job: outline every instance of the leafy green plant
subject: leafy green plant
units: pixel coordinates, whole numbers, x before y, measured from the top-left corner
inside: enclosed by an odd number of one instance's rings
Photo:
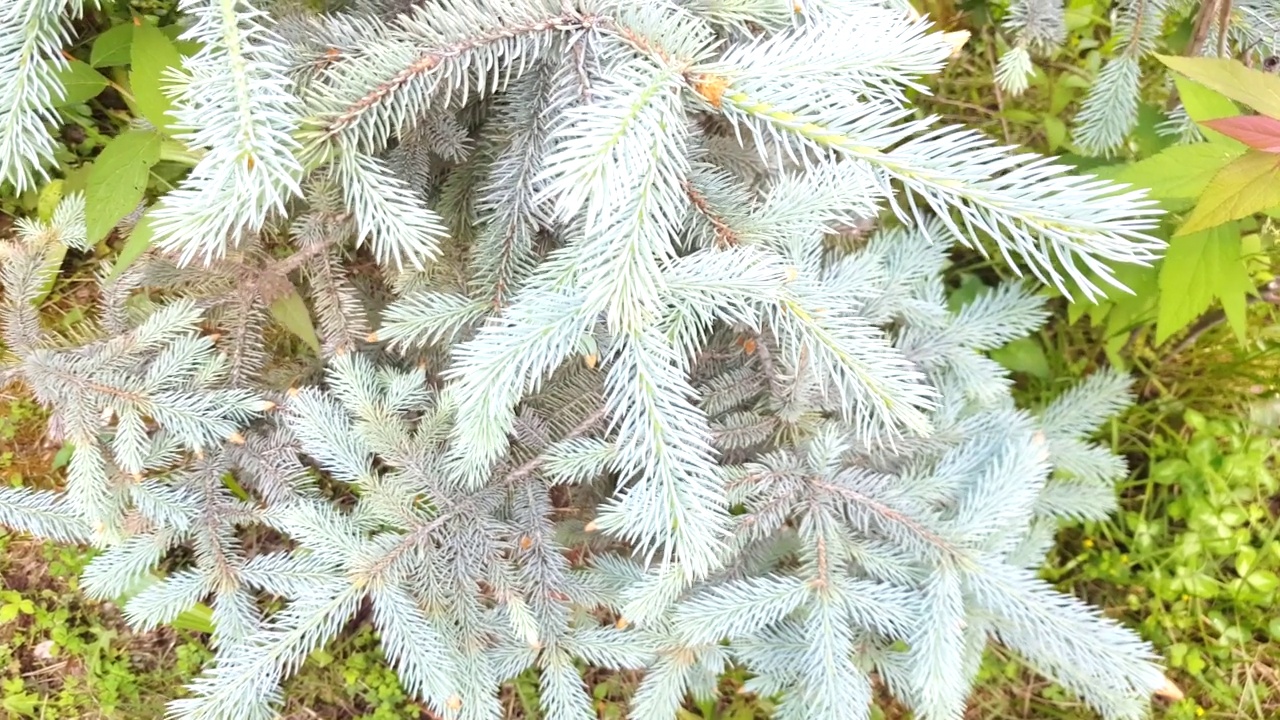
[[[60,720],[150,717],[163,713],[163,702],[172,685],[192,675],[208,657],[208,651],[189,635],[181,640],[171,631],[150,636],[131,635],[114,607],[80,600],[76,578],[90,557],[79,549],[29,542],[6,535],[0,536],[0,703],[3,717]]]
[[[1280,208],[1280,143],[1267,139],[1280,128],[1280,122],[1265,115],[1242,116],[1233,99],[1280,116],[1280,77],[1248,68],[1234,60],[1161,56],[1161,60],[1177,71],[1178,93],[1190,117],[1204,128],[1206,141],[1172,145],[1141,161],[1109,168],[1109,177],[1147,187],[1171,213],[1168,253],[1155,267],[1127,269],[1125,277],[1134,293],[1127,297],[1115,294],[1104,303],[1078,305],[1073,315],[1088,314],[1096,323],[1107,317],[1113,350],[1144,322],[1154,321],[1153,343],[1159,346],[1182,331],[1217,305],[1241,343],[1246,337],[1247,305],[1255,299],[1273,299],[1258,292],[1273,279],[1270,256],[1275,237],[1268,214]]]
[[[1275,434],[1235,418],[1211,419],[1189,410],[1183,434],[1161,437],[1151,448],[1151,467],[1129,486],[1124,509],[1114,522],[1088,526],[1074,544],[1080,552],[1056,569],[1058,578],[1122,608],[1139,624],[1144,635],[1167,653],[1188,698],[1169,710],[1169,718],[1273,718],[1280,710],[1280,651],[1280,620],[1273,614],[1280,592],[1280,527],[1277,502],[1280,484],[1274,472],[1277,450]]]

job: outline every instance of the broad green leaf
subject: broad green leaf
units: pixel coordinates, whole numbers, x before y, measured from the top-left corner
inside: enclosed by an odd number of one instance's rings
[[[1235,567],[1237,575],[1242,577],[1248,575],[1251,569],[1256,565],[1257,559],[1257,550],[1250,546],[1244,546],[1237,551],[1235,559]]]
[[[195,41],[183,38],[182,36],[185,30],[184,26],[178,24],[164,25],[160,29],[170,40],[181,56],[188,57],[193,56],[203,48],[203,44]]]
[[[75,192],[84,192],[87,185],[90,172],[92,168],[92,163],[87,163],[82,165],[67,173],[64,179],[65,183],[63,190],[64,195],[69,195]]]
[[[1065,123],[1058,117],[1051,115],[1044,115],[1042,120],[1046,134],[1046,138],[1049,152],[1054,152],[1065,143],[1067,135],[1067,129]]]
[[[1218,281],[1215,293],[1223,307],[1223,311],[1229,326],[1241,344],[1245,343],[1247,338],[1247,296],[1256,295],[1257,291],[1249,271],[1250,253],[1248,237],[1239,239],[1238,245],[1239,261],[1230,263],[1217,276]]]
[[[108,84],[107,79],[100,73],[84,62],[73,59],[68,61],[68,65],[58,70],[56,76],[64,88],[63,97],[59,99],[54,95],[53,107],[65,107],[86,102],[99,94]]]
[[[1138,121],[1130,135],[1136,145],[1139,157],[1149,157],[1174,144],[1173,138],[1161,132],[1161,125],[1167,120],[1167,116],[1162,107],[1144,103],[1139,108]]]
[[[1200,195],[1216,173],[1232,160],[1244,153],[1244,149],[1223,143],[1195,143],[1172,146],[1151,157],[1128,166],[1114,179],[1139,186],[1149,188],[1151,197],[1159,199],[1176,198],[1194,198]]]
[[[24,717],[36,717],[39,709],[46,706],[46,701],[39,695],[23,690],[8,693],[0,702],[0,707],[10,713]]]
[[[318,354],[321,352],[321,345],[315,329],[312,323],[309,311],[300,295],[295,290],[275,300],[270,306],[271,313],[278,322],[301,339]]]
[[[1042,379],[1051,379],[1052,373],[1045,352],[1040,342],[1030,337],[1024,337],[1012,341],[1000,348],[991,352],[989,357],[1011,371],[1020,372]]]
[[[1280,155],[1251,150],[1218,171],[1207,185],[1194,210],[1174,235],[1184,235],[1242,218],[1280,206]]]
[[[93,164],[86,189],[87,240],[91,243],[96,243],[103,239],[120,220],[136,209],[144,194],[151,168],[158,162],[162,137],[152,130],[131,130],[116,137],[106,146]]]
[[[1189,235],[1172,238],[1160,269],[1159,282],[1160,291],[1155,343],[1160,344],[1192,322],[1211,306],[1215,298],[1233,294],[1243,297],[1251,288],[1240,253],[1241,243],[1238,223],[1229,223]]]
[[[1196,122],[1238,116],[1240,112],[1239,108],[1228,98],[1204,86],[1177,75],[1173,76],[1180,100],[1189,117]],[[1210,129],[1201,128],[1205,137],[1211,141],[1229,144],[1238,144],[1238,142]]]
[[[1233,59],[1223,58],[1168,56],[1156,55],[1162,62],[1177,72],[1236,101],[1243,103],[1266,115],[1280,118],[1280,76],[1252,69]]]
[[[171,130],[174,120],[168,113],[174,105],[162,90],[162,76],[166,69],[181,67],[181,57],[178,51],[162,31],[154,26],[144,24],[135,27],[132,40],[130,81],[135,101],[140,112],[155,126],[168,134],[172,134]]]
[[[107,280],[113,280],[125,271],[151,246],[154,236],[154,232],[151,215],[149,211],[138,220],[126,241],[120,250],[115,264]]]
[[[69,464],[71,456],[74,451],[74,446],[69,443],[64,443],[59,449],[51,462],[50,467],[51,470],[57,470],[65,467]]]
[[[134,25],[127,22],[113,27],[97,36],[93,44],[90,57],[90,63],[94,68],[110,67],[128,65],[131,60],[131,47],[133,39]]]
[[[1251,287],[1244,292],[1237,290],[1233,292],[1220,288],[1219,295],[1225,317],[1237,340],[1243,345],[1247,339],[1247,295],[1254,294]],[[1227,284],[1238,285],[1238,279],[1234,281],[1228,280],[1224,276],[1223,283]],[[1243,275],[1246,280],[1249,276]]]
[[[1094,305],[1087,305],[1085,314],[1089,317],[1091,327],[1099,327],[1108,317],[1110,313],[1115,307],[1115,303],[1111,301],[1105,301]],[[1081,305],[1086,303],[1077,303]]]
[[[1247,584],[1256,590],[1264,594],[1274,592],[1280,585],[1280,577],[1275,572],[1264,569],[1257,569],[1250,573],[1244,578]]]

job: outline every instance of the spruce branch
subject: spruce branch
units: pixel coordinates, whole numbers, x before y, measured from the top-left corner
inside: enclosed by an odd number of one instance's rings
[[[66,97],[66,92],[56,73],[69,65],[61,50],[63,44],[69,40],[65,19],[79,18],[83,8],[83,0],[15,0],[0,10],[0,83],[7,89],[0,97],[0,182],[9,182],[18,194],[33,189],[48,176],[45,166],[53,163],[57,143],[47,130],[58,118],[52,106]]]

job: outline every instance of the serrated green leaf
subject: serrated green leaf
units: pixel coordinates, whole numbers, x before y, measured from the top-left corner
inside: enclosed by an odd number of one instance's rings
[[[1150,196],[1157,199],[1176,198],[1194,198],[1200,195],[1218,171],[1245,152],[1244,148],[1221,143],[1195,143],[1170,147],[1151,157],[1128,166],[1116,176],[1116,180],[1148,188]]]
[[[283,326],[302,340],[318,354],[321,353],[321,344],[311,319],[309,311],[300,295],[295,290],[275,300],[270,306],[271,315]]]
[[[1228,264],[1217,276],[1218,282],[1214,292],[1221,304],[1228,324],[1241,344],[1246,343],[1247,327],[1247,297],[1258,293],[1249,272],[1249,252],[1246,246],[1245,238],[1239,238],[1236,247],[1239,260]]]
[[[120,220],[136,209],[144,194],[151,168],[158,162],[162,137],[156,132],[149,130],[131,130],[116,137],[105,147],[93,165],[86,189],[86,217],[88,242],[95,244],[103,239]]]
[[[174,45],[162,31],[154,26],[144,24],[135,27],[132,40],[130,81],[135,101],[141,114],[156,127],[170,135],[174,119],[168,114],[174,105],[162,90],[162,76],[167,69],[181,67],[181,57]]]
[[[124,23],[113,27],[97,36],[91,49],[90,64],[96,68],[110,67],[128,65],[131,60],[131,49],[134,27],[133,23]]]
[[[1221,296],[1223,311],[1229,326],[1240,343],[1244,344],[1247,339],[1247,292],[1224,292]]]
[[[1221,58],[1173,56],[1157,55],[1158,59],[1176,72],[1235,101],[1243,103],[1266,115],[1280,118],[1280,76],[1249,68],[1234,59]]]
[[[1160,290],[1155,343],[1160,344],[1192,322],[1211,306],[1215,298],[1237,293],[1241,298],[1251,288],[1240,253],[1241,243],[1238,223],[1228,223],[1189,235],[1172,239],[1160,269],[1159,282]]]
[[[109,85],[107,79],[87,63],[73,59],[68,61],[68,65],[59,69],[56,75],[64,90],[62,96],[59,100],[57,94],[53,95],[52,107],[59,108],[83,103],[96,96]]]
[[[24,717],[35,717],[38,709],[45,706],[45,701],[37,694],[24,691],[20,691],[6,695],[0,703],[0,707],[9,712]]]
[[[1174,235],[1184,235],[1242,218],[1280,206],[1280,155],[1252,150],[1232,161],[1217,172],[1205,188],[1195,208]]]
[[[154,238],[154,232],[150,210],[138,220],[126,241],[121,248],[108,280],[113,280],[130,267],[151,245]]]

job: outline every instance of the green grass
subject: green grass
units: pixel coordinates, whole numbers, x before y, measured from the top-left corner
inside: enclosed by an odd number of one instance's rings
[[[79,594],[76,578],[87,557],[79,548],[61,547],[3,535],[0,541],[0,675],[0,716],[52,719],[145,718],[162,716],[164,697],[210,655],[200,643],[169,630],[134,635],[126,628],[118,610],[111,605],[88,602]]]

